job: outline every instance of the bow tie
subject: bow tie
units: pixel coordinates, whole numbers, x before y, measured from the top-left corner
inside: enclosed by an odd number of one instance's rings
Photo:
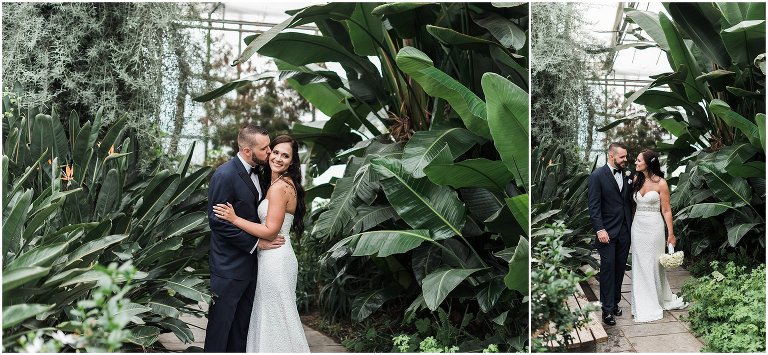
[[[261,166],[257,166],[255,167],[251,167],[250,171],[249,172],[250,174],[254,174],[259,175],[261,173],[262,169],[262,167]]]
[[[615,175],[617,173],[621,173],[622,171],[622,170],[618,168],[616,169],[612,169],[613,175]]]

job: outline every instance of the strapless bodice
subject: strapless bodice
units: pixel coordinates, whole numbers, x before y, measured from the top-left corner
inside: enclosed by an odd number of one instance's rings
[[[635,210],[638,212],[660,212],[660,196],[658,192],[654,190],[651,190],[642,195],[638,192],[633,194],[633,198],[637,205]]]
[[[294,218],[294,214],[286,213],[285,218],[278,234],[279,234],[285,237],[286,241],[291,240],[289,235]],[[260,220],[264,223],[266,219],[268,209],[269,201],[268,199],[264,199],[258,206],[257,210]]]

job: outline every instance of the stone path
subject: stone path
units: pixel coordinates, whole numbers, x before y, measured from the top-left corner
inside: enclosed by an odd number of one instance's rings
[[[178,339],[174,333],[165,333],[160,336],[159,341],[168,351],[185,351],[192,346],[202,348],[204,347],[205,331],[207,324],[207,319],[186,315],[179,318],[188,323],[194,336],[194,342],[185,344]],[[346,348],[321,333],[304,325],[305,334],[310,348],[310,352],[315,353],[338,353],[347,352]],[[202,309],[208,310],[208,305],[201,302],[198,306]]]
[[[636,323],[632,320],[630,304],[631,300],[631,271],[627,271],[622,286],[622,299],[619,305],[623,311],[623,315],[616,318],[617,326],[608,326],[603,324],[609,338],[607,342],[597,344],[595,351],[599,353],[608,352],[629,352],[652,353],[667,352],[671,353],[690,352],[699,352],[704,345],[702,340],[691,334],[689,324],[681,320],[681,316],[688,315],[688,309],[682,310],[664,311],[663,319],[647,323]],[[679,267],[666,272],[672,291],[677,294],[685,280],[691,277],[689,271]],[[589,282],[591,288],[595,295],[599,295],[599,282],[593,277]]]

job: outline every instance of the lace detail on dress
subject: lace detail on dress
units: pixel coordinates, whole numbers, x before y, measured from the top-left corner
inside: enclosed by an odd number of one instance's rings
[[[632,271],[632,279],[631,310],[636,322],[647,322],[662,319],[664,310],[684,308],[685,304],[681,298],[672,293],[664,269],[659,263],[659,256],[663,254],[665,249],[665,225],[660,210],[660,197],[658,192],[652,190],[643,195],[635,193],[633,198],[637,204],[636,212],[631,229]]]
[[[248,333],[246,352],[268,352],[272,353],[293,352],[309,353],[309,349],[297,309],[296,298],[296,289],[298,269],[298,263],[290,241],[289,233],[294,219],[293,214],[286,214],[279,233],[285,237],[286,243],[280,248],[269,250],[258,250],[258,273],[256,290]],[[258,214],[262,221],[266,220],[266,216],[268,208],[268,200],[265,199],[258,207]]]

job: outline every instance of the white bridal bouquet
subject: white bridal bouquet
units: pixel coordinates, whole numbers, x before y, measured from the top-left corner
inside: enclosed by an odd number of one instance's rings
[[[677,267],[681,265],[683,261],[684,257],[683,251],[679,251],[675,252],[673,248],[675,247],[668,243],[668,250],[669,254],[665,254],[660,256],[659,261],[662,266],[667,269]]]

